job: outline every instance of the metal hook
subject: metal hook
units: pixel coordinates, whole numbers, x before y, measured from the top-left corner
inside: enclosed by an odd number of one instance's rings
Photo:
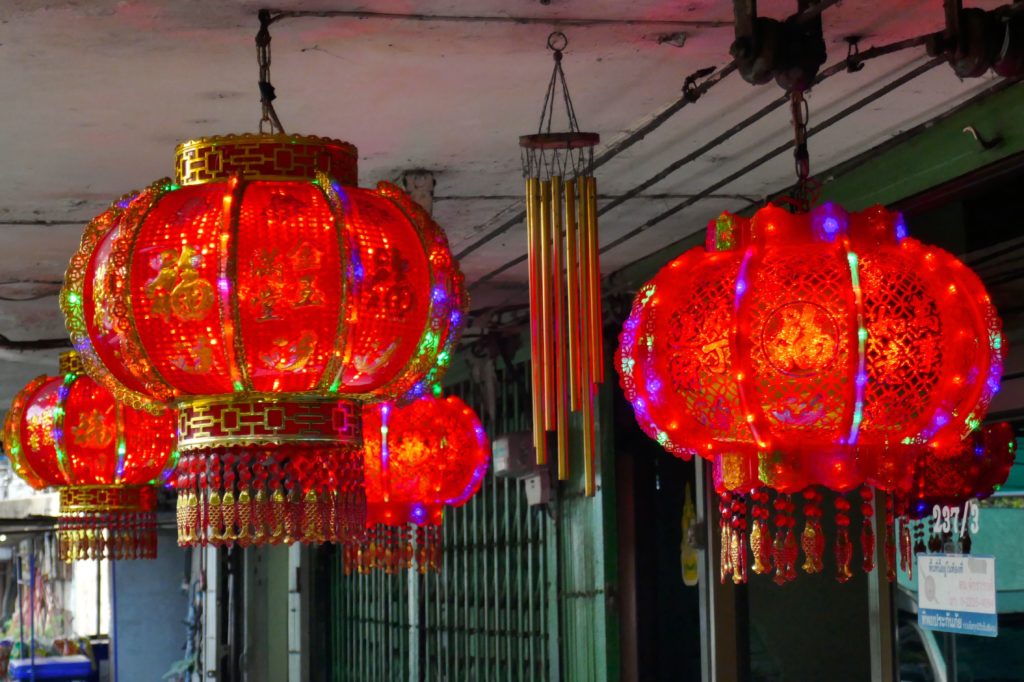
[[[981,146],[983,150],[990,150],[1000,145],[1004,141],[1002,136],[998,135],[990,139],[987,139],[981,135],[973,125],[963,127],[962,132],[967,133],[972,136],[977,143]]]
[[[856,35],[846,37],[845,39],[848,45],[848,52],[846,60],[847,66],[847,72],[852,73],[858,72],[864,68],[864,64],[859,58],[859,43],[861,37]]]

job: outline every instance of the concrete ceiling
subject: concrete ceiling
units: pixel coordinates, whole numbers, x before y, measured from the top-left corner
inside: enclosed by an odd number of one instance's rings
[[[548,5],[529,1],[381,0],[343,8],[379,13],[475,16],[466,21],[425,21],[397,18],[293,18],[273,25],[273,78],[278,94],[277,110],[287,130],[349,139],[360,148],[362,184],[396,178],[406,169],[427,169],[437,174],[435,217],[447,229],[454,251],[460,253],[521,209],[518,135],[534,130],[552,62],[544,44],[551,25],[478,20],[482,17],[526,17],[621,21],[563,28],[571,40],[564,64],[582,126],[600,133],[606,149],[678,100],[684,77],[702,67],[726,65],[733,35],[729,0],[664,1],[554,0]],[[16,341],[64,336],[54,294],[85,223],[117,197],[172,172],[173,145],[190,137],[254,130],[259,117],[253,40],[259,3],[239,0],[5,0],[0,6],[0,156],[0,333]],[[599,170],[601,193],[620,195],[781,95],[776,85],[752,87],[734,74]],[[947,67],[939,66],[858,111],[811,139],[812,169],[826,169],[938,115],[994,84],[989,77],[960,82]],[[699,192],[790,138],[788,113],[785,106],[601,218],[601,239],[608,244],[686,196]],[[787,151],[603,255],[604,272],[612,272],[696,230],[723,209],[737,209],[792,182],[792,157]],[[863,49],[941,29],[941,3],[931,0],[879,3],[875,0],[846,0],[823,15],[831,65],[846,57],[845,36],[861,35]],[[817,86],[809,96],[812,126],[927,61],[918,48],[871,61],[857,74],[842,73]],[[471,283],[524,253],[524,231],[516,225],[465,256],[461,263]],[[0,410],[31,376],[54,368],[56,352],[24,353],[0,351]],[[473,291],[476,307],[522,299],[525,270],[514,266]],[[339,10],[343,2],[280,1],[278,10]],[[761,2],[761,13],[781,18],[792,12],[795,2]],[[661,38],[678,31],[686,34],[682,47]],[[1000,1],[971,3],[992,8]]]

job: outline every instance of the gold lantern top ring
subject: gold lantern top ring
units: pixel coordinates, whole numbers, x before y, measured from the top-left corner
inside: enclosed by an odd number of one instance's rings
[[[315,179],[317,173],[325,173],[343,185],[358,186],[358,151],[354,145],[340,140],[318,136],[277,134],[233,134],[193,139],[180,144],[175,149],[175,182],[180,185],[194,185],[226,180],[236,175],[259,180],[278,180]]]

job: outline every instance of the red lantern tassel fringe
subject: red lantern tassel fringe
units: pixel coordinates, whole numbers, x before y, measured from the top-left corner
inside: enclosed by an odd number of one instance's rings
[[[107,512],[77,511],[60,514],[58,525],[58,551],[60,559],[66,562],[103,559],[121,560],[157,558],[156,515],[154,511],[121,511]]]
[[[443,546],[440,527],[436,525],[418,526],[414,525],[396,526],[378,524],[367,530],[361,542],[350,542],[345,544],[343,550],[343,569],[346,576],[355,573],[366,575],[376,570],[391,574],[415,568],[421,573],[440,572],[442,565],[442,554]]]
[[[256,448],[183,454],[179,462],[177,484],[178,491],[177,514],[179,544],[183,546],[272,544],[346,542],[362,538],[365,520],[365,495],[362,479],[362,453],[357,447],[327,449],[295,448],[282,457],[278,449],[276,456]]]

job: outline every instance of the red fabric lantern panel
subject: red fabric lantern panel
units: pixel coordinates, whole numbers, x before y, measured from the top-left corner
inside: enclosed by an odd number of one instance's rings
[[[386,403],[368,407],[364,412],[365,449],[364,454],[367,501],[367,539],[359,546],[346,548],[346,569],[364,572],[377,568],[391,572],[416,565],[422,571],[439,570],[441,563],[440,526],[445,506],[460,507],[479,490],[490,460],[490,444],[476,413],[456,396],[422,398],[403,406]],[[409,531],[415,529],[415,542]]]
[[[61,516],[58,527],[60,554],[63,560],[153,558],[156,554],[155,486],[165,483],[176,463],[174,416],[169,410],[147,413],[118,403],[112,394],[83,373],[76,354],[68,353],[61,359],[62,376],[39,377],[24,388],[14,399],[4,427],[5,444],[16,473],[36,489],[55,487],[60,491]]]
[[[425,395],[445,370],[462,322],[466,300],[461,277],[442,230],[401,189],[383,182],[374,191],[355,187],[357,150],[349,144],[321,138],[278,135],[242,135],[195,140],[177,148],[177,180],[163,180],[118,202],[90,224],[68,270],[62,303],[71,336],[90,374],[128,404],[141,408],[175,402],[180,413],[179,540],[182,544],[343,541],[362,531],[364,508],[361,469],[361,403]]]
[[[848,579],[850,512],[860,506],[864,520],[861,539],[868,569],[875,542],[870,525],[872,490],[899,491],[911,485],[916,459],[924,453],[954,450],[982,420],[1001,376],[1004,347],[999,319],[978,277],[950,254],[907,237],[902,217],[877,206],[852,215],[828,203],[802,215],[769,204],[750,219],[725,214],[708,226],[706,246],[682,254],[640,289],[624,327],[616,360],[622,386],[644,431],[671,452],[687,459],[695,453],[713,462],[716,488],[723,494],[723,543],[735,557],[723,563],[738,582],[746,578],[747,495],[751,493],[753,569],[775,563],[779,580],[792,578],[798,548],[810,553],[808,571],[820,566],[822,494],[808,487],[821,486],[843,493],[860,487],[860,502],[853,505],[840,496],[835,503],[840,580]],[[799,537],[793,526],[798,504],[788,496],[802,491],[806,527]]]

